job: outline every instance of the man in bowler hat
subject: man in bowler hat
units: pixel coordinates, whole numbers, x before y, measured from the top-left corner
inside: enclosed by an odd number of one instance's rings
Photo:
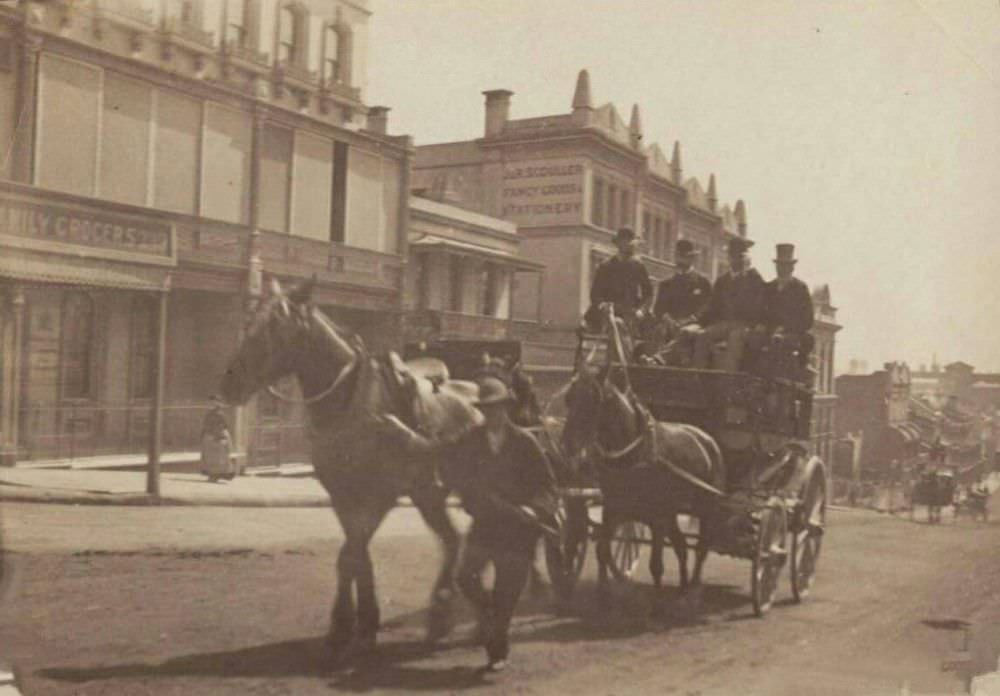
[[[726,352],[721,369],[734,372],[740,370],[747,333],[762,323],[764,280],[751,264],[748,251],[754,245],[751,240],[737,236],[729,242],[728,249],[729,270],[717,279],[707,309],[702,313],[701,322],[705,327],[696,335],[694,362],[696,367],[705,368],[709,366],[710,351],[713,344],[720,339],[726,339]]]
[[[764,289],[763,312],[763,322],[773,344],[780,345],[784,350],[798,352],[799,367],[806,367],[814,345],[814,338],[809,332],[813,325],[814,313],[811,295],[805,283],[793,275],[797,261],[794,257],[794,245],[783,243],[777,245],[775,262],[777,277],[768,283]]]
[[[613,304],[616,315],[627,320],[642,320],[647,312],[652,301],[652,284],[646,268],[636,256],[637,239],[633,230],[626,227],[618,230],[615,237],[615,243],[618,249],[617,255],[601,263],[596,269],[591,291],[591,305],[584,316],[586,327],[592,332],[599,332],[602,327],[602,305]]]
[[[509,628],[516,605],[532,569],[535,548],[542,532],[554,533],[557,528],[555,479],[544,452],[532,434],[509,421],[508,410],[513,395],[499,378],[488,376],[479,379],[479,396],[476,404],[484,417],[484,425],[473,429],[453,444],[436,442],[423,437],[392,416],[386,418],[387,425],[404,439],[406,448],[414,453],[448,448],[441,471],[442,479],[460,493],[463,506],[473,519],[457,574],[458,586],[476,609],[479,617],[479,636],[487,653],[489,672],[506,668],[509,651]],[[482,575],[491,562],[494,568],[494,583],[491,591],[485,588]]]
[[[698,252],[691,240],[681,239],[675,244],[675,263],[677,270],[673,275],[659,283],[653,315],[659,320],[668,324],[668,338],[674,338],[682,328],[697,325],[700,316],[707,308],[711,294],[711,281],[693,268]]]

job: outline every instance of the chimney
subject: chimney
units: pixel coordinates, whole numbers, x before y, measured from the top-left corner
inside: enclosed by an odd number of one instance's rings
[[[641,142],[643,135],[640,114],[638,105],[634,104],[632,108],[629,128],[630,138],[630,143],[633,149],[639,150],[641,147]]]
[[[738,233],[745,238],[747,232],[746,209],[745,202],[741,199],[736,202],[735,209],[735,216],[738,226]]]
[[[497,136],[502,132],[509,117],[511,91],[502,89],[483,91],[485,98],[485,137]]]
[[[716,212],[718,200],[716,185],[716,179],[714,173],[710,175],[707,193],[707,201],[709,208],[712,212]]]
[[[670,164],[673,183],[680,185],[682,182],[682,171],[681,150],[679,141],[675,141]]]
[[[387,124],[389,107],[379,106],[373,106],[368,109],[366,130],[374,134],[383,135],[387,135]]]
[[[588,70],[584,69],[579,72],[572,102],[572,118],[574,125],[581,126],[586,126],[590,124],[593,112],[589,76]]]

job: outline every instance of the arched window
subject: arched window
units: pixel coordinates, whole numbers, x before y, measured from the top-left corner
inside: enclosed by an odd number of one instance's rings
[[[151,297],[137,295],[132,302],[130,322],[130,337],[129,394],[131,399],[145,399],[152,398],[156,341],[156,305]]]
[[[279,16],[278,48],[277,55],[279,62],[287,64],[296,64],[299,60],[299,48],[301,33],[301,14],[292,4],[285,4],[281,9]]]
[[[89,399],[93,397],[92,360],[92,346],[94,335],[94,304],[92,298],[82,292],[70,292],[64,298],[61,337],[62,370],[61,387],[61,398],[66,399]]]
[[[340,50],[340,33],[334,25],[328,25],[324,34],[323,52],[324,57],[323,64],[323,79],[329,84],[337,83],[341,81],[339,54]]]

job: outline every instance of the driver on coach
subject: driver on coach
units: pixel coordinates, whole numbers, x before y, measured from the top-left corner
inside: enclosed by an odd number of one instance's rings
[[[614,240],[618,250],[617,255],[601,263],[596,270],[591,291],[591,305],[583,317],[587,330],[596,333],[602,329],[601,306],[609,303],[613,305],[617,316],[629,319],[634,318],[640,320],[645,317],[653,298],[653,287],[646,268],[636,256],[637,239],[633,230],[626,227],[618,230]]]

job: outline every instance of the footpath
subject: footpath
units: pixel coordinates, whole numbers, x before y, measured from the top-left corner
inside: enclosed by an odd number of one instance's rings
[[[190,505],[240,507],[329,507],[329,500],[319,481],[309,475],[311,468],[298,468],[291,470],[295,475],[257,475],[253,474],[240,476],[230,481],[211,482],[202,474],[164,471],[160,476],[160,491],[158,496],[146,493],[146,472],[109,469],[42,469],[13,467],[0,469],[0,502],[15,502],[108,505]]]

